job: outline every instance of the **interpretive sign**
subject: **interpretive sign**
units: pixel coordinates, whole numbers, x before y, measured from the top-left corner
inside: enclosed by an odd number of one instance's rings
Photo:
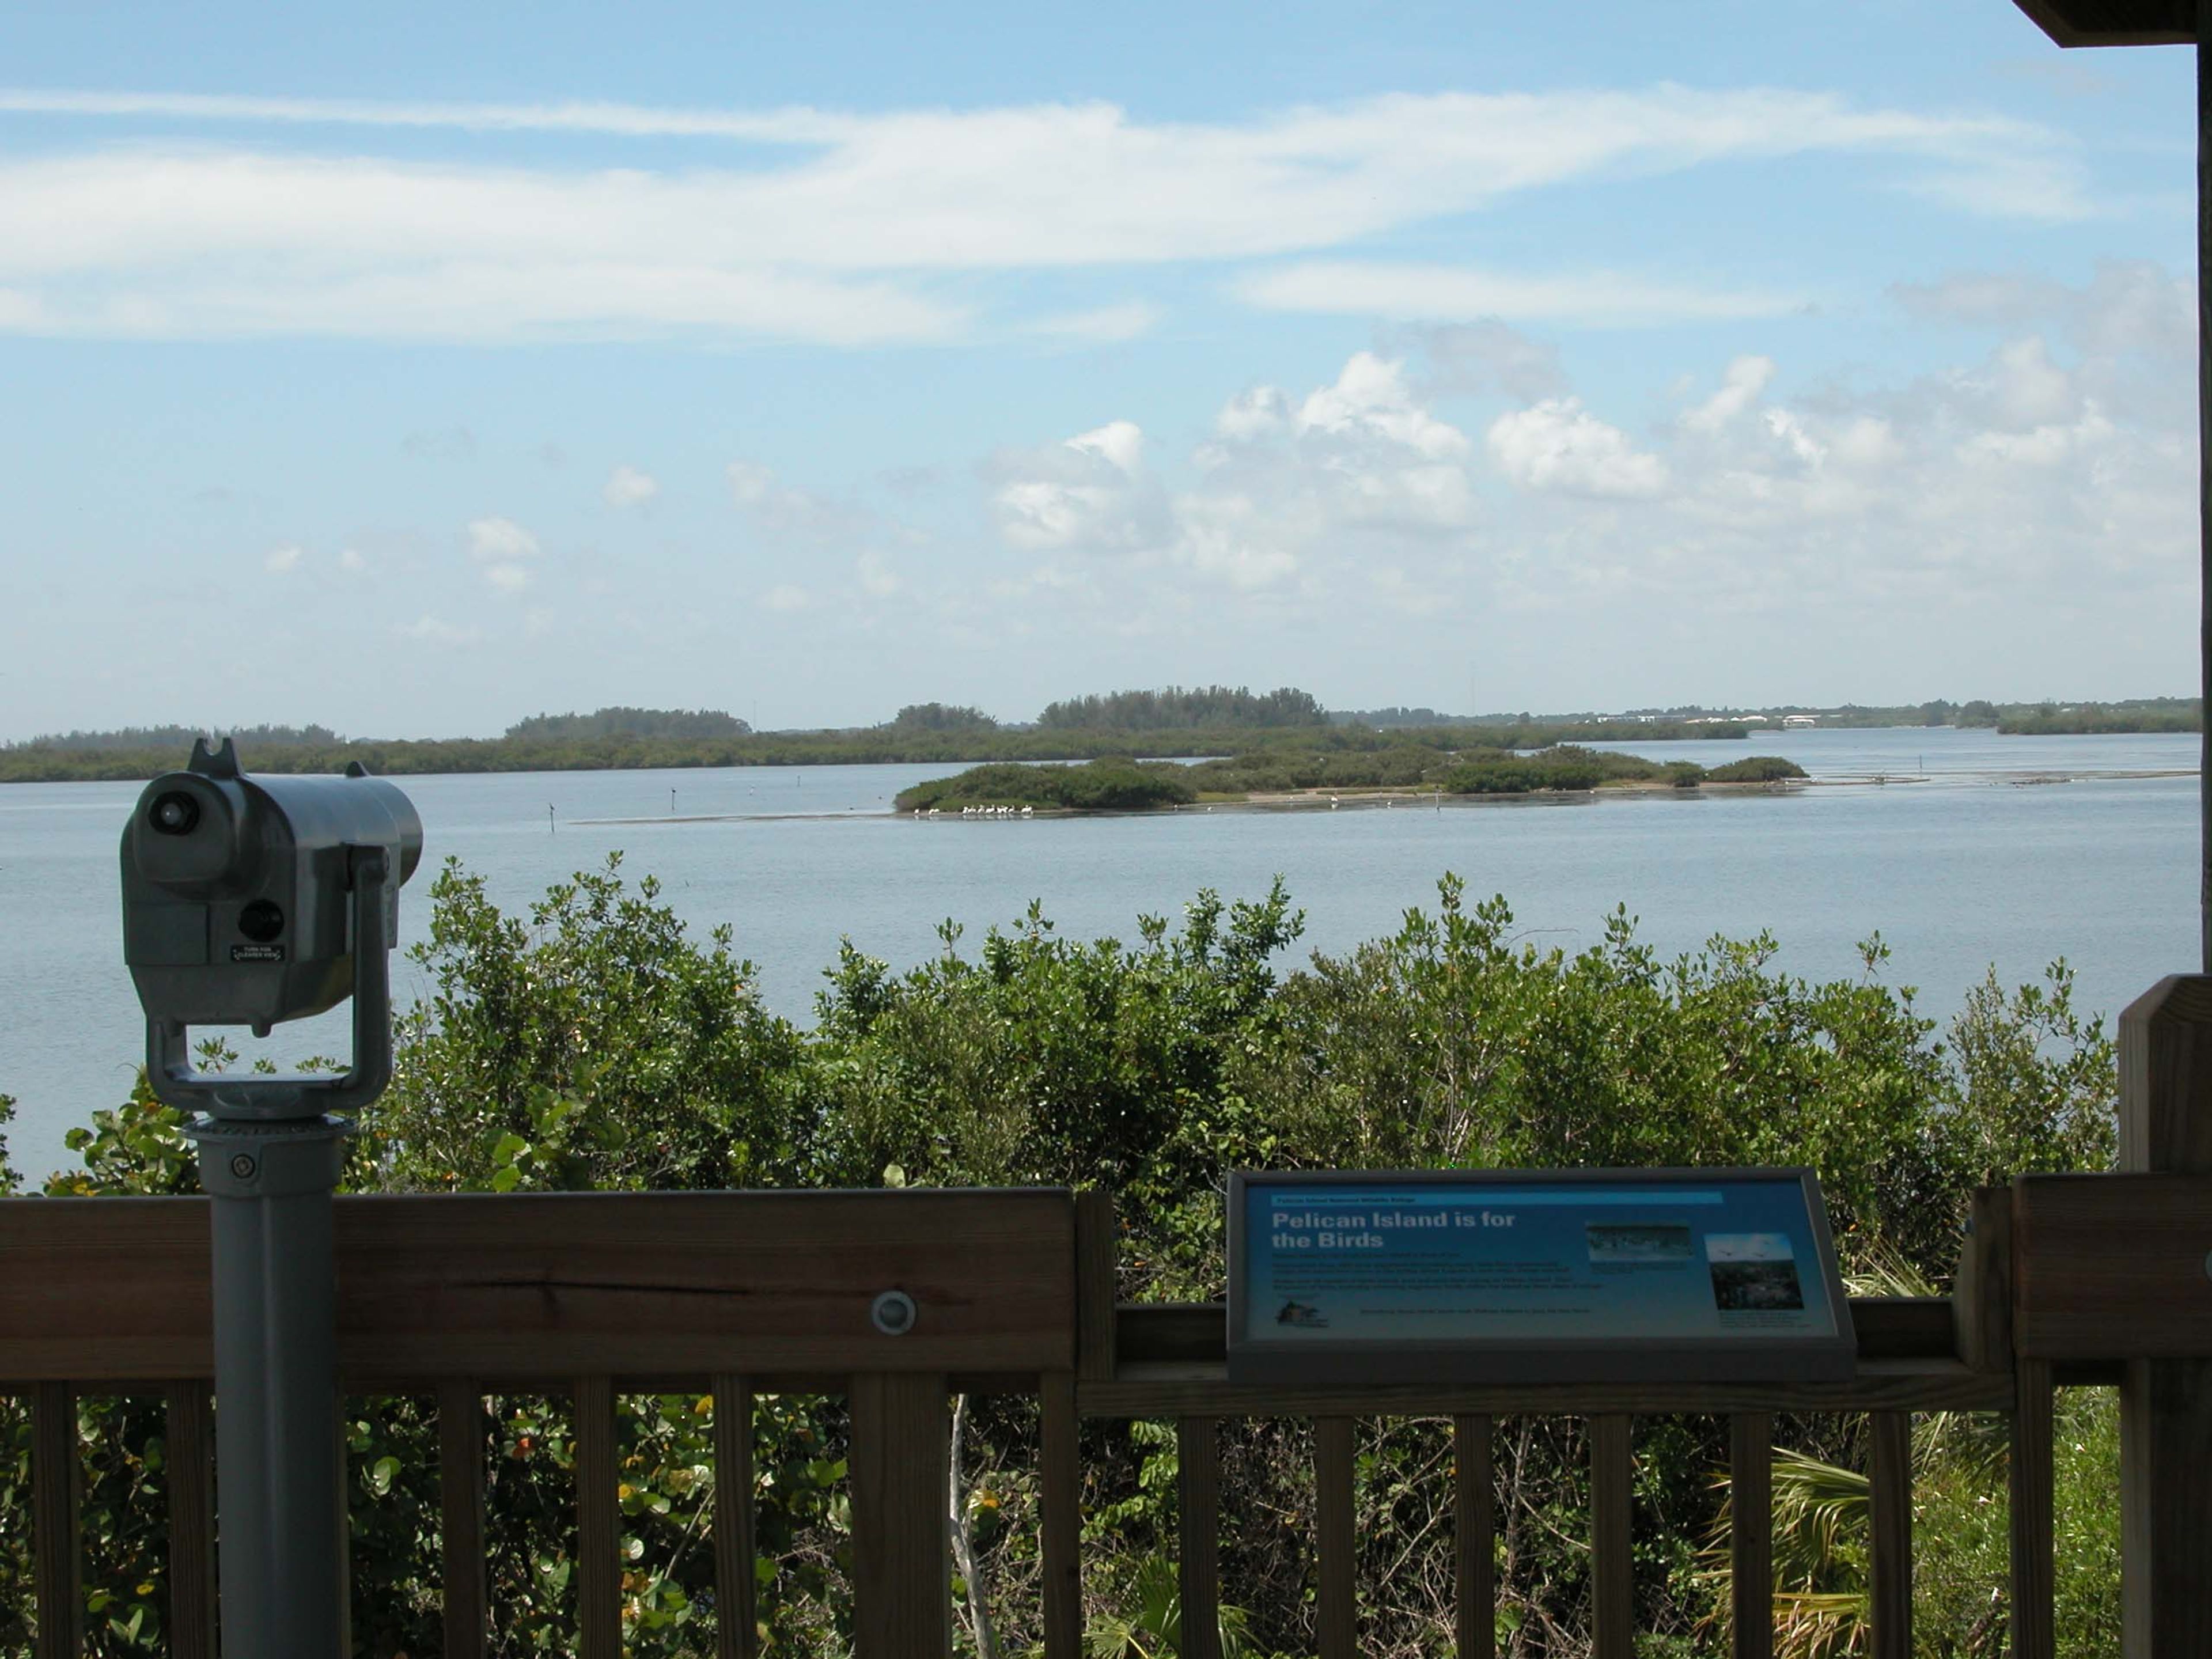
[[[1234,1173],[1229,1187],[1229,1371],[1231,1382],[1745,1381],[1848,1379],[1856,1343],[1816,1179],[1807,1169],[1663,1170]]]

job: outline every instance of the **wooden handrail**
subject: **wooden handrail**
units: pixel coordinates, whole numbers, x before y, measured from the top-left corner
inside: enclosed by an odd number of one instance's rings
[[[579,1652],[613,1656],[622,1638],[615,1400],[619,1393],[712,1392],[718,1659],[753,1658],[752,1412],[757,1392],[820,1391],[851,1398],[856,1644],[862,1659],[943,1659],[950,1643],[944,1412],[948,1390],[970,1386],[1038,1397],[1044,1653],[1074,1659],[1082,1645],[1082,1419],[1172,1421],[1179,1454],[1177,1567],[1188,1654],[1217,1651],[1224,1419],[1309,1419],[1314,1425],[1316,1630],[1323,1659],[1360,1650],[1356,1448],[1360,1420],[1400,1415],[1450,1419],[1459,1653],[1490,1658],[1497,1616],[1494,1420],[1504,1414],[1584,1415],[1590,1424],[1592,1634],[1600,1659],[1631,1652],[1635,1625],[1630,1523],[1635,1418],[1686,1413],[1729,1417],[1732,1659],[1771,1659],[1771,1431],[1777,1413],[1870,1413],[1874,1655],[1904,1656],[1911,1643],[1911,1417],[1957,1408],[2012,1413],[2014,1653],[2051,1659],[2052,1390],[2116,1369],[2119,1326],[2096,1303],[2136,1249],[2155,1251],[2169,1287],[2207,1210],[2199,1178],[2031,1179],[1980,1194],[1954,1297],[1854,1299],[1859,1363],[1848,1382],[1333,1387],[1229,1384],[1223,1305],[1115,1303],[1111,1203],[1066,1192],[638,1195],[341,1200],[338,1313],[348,1390],[428,1394],[437,1401],[447,1653],[469,1659],[487,1649],[483,1506],[487,1392],[567,1396],[575,1413]],[[33,1397],[35,1586],[40,1606],[72,1610],[40,1625],[39,1659],[76,1651],[76,1401],[79,1394],[161,1393],[172,1436],[171,1641],[182,1659],[213,1651],[204,1200],[33,1200],[0,1205],[0,1390]],[[887,1336],[866,1322],[875,1292],[905,1289],[922,1310],[911,1336]],[[2155,1352],[2195,1352],[2195,1313],[2147,1341]],[[2134,1246],[2113,1240],[2131,1208],[2150,1218]],[[2046,1256],[2061,1246],[2080,1258],[2053,1271]]]

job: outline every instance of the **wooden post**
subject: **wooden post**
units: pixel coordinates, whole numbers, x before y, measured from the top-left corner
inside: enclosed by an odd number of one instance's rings
[[[1731,1595],[1732,1659],[1774,1659],[1771,1480],[1773,1416],[1765,1413],[1741,1413],[1730,1417]]]
[[[2124,1654],[2126,1659],[2195,1659],[2212,1651],[2212,1361],[2189,1359],[2130,1360],[2122,1395],[2122,1458]],[[2188,975],[2166,978],[2124,1012],[2120,1019],[2120,1168],[2127,1172],[2212,1176],[2212,976]]]
[[[851,1384],[852,1428],[849,1466],[854,1545],[854,1631],[855,1659],[948,1659],[952,1649],[947,1489],[950,1453],[946,1378],[933,1372],[855,1375]]]
[[[34,1653],[37,1659],[77,1659],[82,1650],[82,1553],[80,1524],[82,1470],[78,1452],[76,1399],[71,1386],[64,1382],[39,1382],[33,1398],[32,1480],[33,1589],[38,1620]]]
[[[1317,1419],[1314,1425],[1316,1439],[1317,1607],[1317,1644],[1321,1659],[1355,1659],[1358,1652],[1355,1521],[1355,1425],[1352,1418],[1332,1417]]]
[[[437,1397],[441,1533],[442,1618],[445,1659],[483,1659],[489,1632],[484,1508],[487,1442],[483,1393],[476,1382],[465,1378],[441,1382]]]
[[[1115,1376],[1117,1292],[1117,1228],[1112,1193],[1091,1188],[1075,1194],[1074,1224],[1079,1380],[1086,1382],[1110,1382]]]
[[[1872,1540],[1869,1601],[1871,1616],[1873,1659],[1912,1659],[1912,1475],[1911,1456],[1911,1413],[1886,1411],[1872,1413],[1869,1424],[1872,1443],[1870,1494]]]
[[[2016,1397],[2011,1424],[2009,1468],[2012,1659],[2056,1659],[2055,1620],[2053,1429],[2053,1376],[2051,1361],[2023,1358],[2015,1364]]]
[[[1487,1414],[1463,1414],[1454,1417],[1455,1620],[1456,1659],[1494,1659],[1497,1591],[1495,1558],[1495,1478],[1492,1419]]]
[[[1218,1596],[1218,1542],[1219,1458],[1218,1424],[1212,1419],[1186,1418],[1177,1420],[1178,1571],[1182,1659],[1219,1659]]]
[[[1592,1486],[1593,1617],[1592,1650],[1596,1659],[1632,1659],[1634,1642],[1632,1510],[1632,1421],[1626,1415],[1607,1414],[1590,1419]]]
[[[754,1472],[754,1397],[748,1377],[736,1373],[717,1373],[712,1379],[714,1487],[713,1523],[716,1583],[717,1659],[753,1659],[757,1649]]]
[[[2205,716],[2200,765],[2200,883],[2201,969],[2212,975],[2212,0],[2195,0],[2198,148],[2197,167],[2197,266],[2200,538],[2200,695]]]
[[[620,1529],[615,1397],[610,1376],[579,1377],[573,1393],[574,1466],[578,1512],[578,1552],[575,1571],[579,1650],[582,1659],[619,1659],[622,1652]]]
[[[169,1638],[171,1659],[215,1659],[216,1623],[211,1385],[203,1379],[173,1382],[166,1389],[169,1516]]]
[[[1073,1373],[1055,1370],[1041,1376],[1041,1443],[1042,1605],[1045,1659],[1080,1659],[1083,1638],[1081,1549],[1081,1474],[1076,1379]]]

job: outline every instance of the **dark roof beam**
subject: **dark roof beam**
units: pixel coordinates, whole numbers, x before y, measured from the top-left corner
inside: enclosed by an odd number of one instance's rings
[[[2197,0],[2015,0],[2020,8],[2061,47],[2191,44],[2197,40]]]

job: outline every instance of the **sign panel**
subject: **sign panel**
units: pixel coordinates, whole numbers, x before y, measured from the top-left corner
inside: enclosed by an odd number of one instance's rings
[[[1817,1181],[1809,1170],[1767,1170],[1235,1173],[1230,1182],[1229,1369],[1232,1383],[1848,1379],[1856,1347]]]

